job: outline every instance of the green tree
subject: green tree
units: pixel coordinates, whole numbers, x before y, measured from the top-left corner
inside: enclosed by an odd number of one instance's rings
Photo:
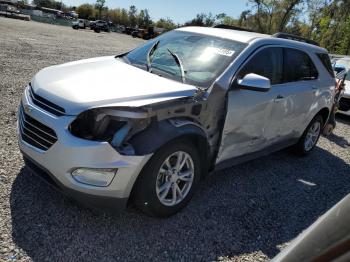
[[[93,6],[90,4],[83,4],[79,6],[78,6],[76,10],[79,16],[79,18],[85,19],[89,19],[93,18],[95,14],[95,10]]]
[[[215,23],[218,24],[223,24],[233,26],[238,26],[238,20],[233,18],[234,17],[229,16],[224,13],[216,15],[216,19]]]
[[[121,11],[121,24],[124,25],[128,25],[130,24],[129,19],[128,13],[126,9],[123,8]]]
[[[151,16],[150,18],[149,11],[146,9],[142,10],[141,10],[138,16],[139,24],[141,26],[146,28],[150,26],[152,23]]]
[[[162,18],[158,20],[155,24],[156,27],[163,28],[167,30],[171,30],[176,28],[177,27],[175,23],[169,18]]]
[[[212,15],[212,13],[207,14],[203,13],[199,13],[201,14],[197,14],[197,16],[193,19],[185,23],[185,26],[213,26],[216,20],[215,16]]]
[[[269,34],[284,30],[287,24],[291,22],[292,18],[298,15],[301,11],[300,7],[302,6],[305,0],[249,0],[249,4],[251,8],[251,12],[244,11],[241,16],[241,25],[245,26],[262,33],[267,33]]]
[[[102,11],[105,6],[105,0],[96,0],[96,2],[95,6],[98,11],[99,19],[101,19],[102,13]]]
[[[135,6],[133,5],[131,6],[130,6],[128,14],[129,18],[128,16],[129,23],[132,27],[136,26],[137,22],[137,10]]]

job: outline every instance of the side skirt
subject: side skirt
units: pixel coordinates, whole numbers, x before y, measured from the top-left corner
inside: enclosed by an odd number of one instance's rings
[[[216,171],[228,168],[229,167],[253,160],[270,154],[279,151],[288,147],[292,146],[297,143],[299,139],[289,139],[291,140],[283,141],[285,142],[275,144],[264,149],[256,152],[246,154],[246,155],[236,157],[225,160],[216,164],[215,169],[212,171]]]

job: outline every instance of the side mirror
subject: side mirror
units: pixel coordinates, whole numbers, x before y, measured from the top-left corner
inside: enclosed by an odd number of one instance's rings
[[[266,92],[270,90],[271,84],[269,79],[265,77],[252,73],[250,73],[243,77],[244,78],[237,81],[238,85],[238,88],[248,90],[263,92]]]

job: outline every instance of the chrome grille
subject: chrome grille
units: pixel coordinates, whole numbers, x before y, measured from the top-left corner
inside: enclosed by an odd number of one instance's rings
[[[65,111],[64,108],[61,107],[36,94],[34,92],[31,85],[29,87],[29,95],[33,103],[39,107],[57,116],[61,116],[65,115]]]
[[[21,138],[26,142],[31,145],[45,151],[49,149],[57,140],[57,136],[55,132],[50,128],[31,117],[25,113],[22,105],[21,104],[18,116],[18,120]]]

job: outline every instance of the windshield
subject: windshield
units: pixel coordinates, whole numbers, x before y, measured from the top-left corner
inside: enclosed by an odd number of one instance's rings
[[[133,65],[147,70],[147,56],[150,50],[158,40],[160,42],[150,56],[151,66],[151,70],[156,73],[168,78],[183,82],[181,68],[171,53],[175,54],[181,62],[183,68],[185,81],[187,83],[202,87],[209,87],[213,82],[225,69],[233,60],[246,46],[246,44],[231,40],[188,32],[176,31],[172,31],[148,42],[144,45],[133,50],[126,55],[126,60]]]

